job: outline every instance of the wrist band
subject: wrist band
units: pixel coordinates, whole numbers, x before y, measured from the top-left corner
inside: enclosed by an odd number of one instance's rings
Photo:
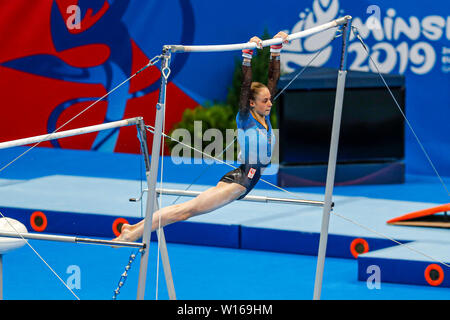
[[[271,45],[270,48],[270,52],[273,53],[280,53],[282,49],[283,45],[281,44],[277,45]]]
[[[253,54],[253,50],[249,49],[246,49],[242,50],[242,57],[249,59],[252,59]]]

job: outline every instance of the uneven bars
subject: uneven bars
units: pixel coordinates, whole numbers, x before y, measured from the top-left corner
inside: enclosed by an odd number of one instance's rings
[[[173,52],[204,52],[227,51],[232,51],[246,49],[255,49],[257,46],[257,44],[253,42],[248,42],[246,43],[237,44],[219,45],[190,45],[186,46],[182,45],[169,45],[165,46]],[[347,15],[347,16],[333,20],[333,21],[302,31],[295,33],[289,35],[287,40],[290,41],[308,36],[328,29],[342,25],[352,18],[351,16]],[[262,41],[262,47],[266,47],[271,45],[280,44],[284,41],[280,38],[275,38],[277,39],[273,39]]]
[[[51,140],[83,134],[104,130],[120,127],[134,125],[138,123],[139,119],[143,119],[141,117],[137,117],[102,124],[64,131],[42,135],[20,139],[0,143],[0,149],[4,149],[13,147]]]
[[[121,247],[134,247],[143,248],[145,247],[143,243],[120,241],[105,240],[101,239],[84,238],[69,236],[64,236],[44,234],[25,233],[7,232],[0,232],[0,237],[16,238],[20,238],[36,240],[43,240],[60,242],[75,243],[82,243],[103,245],[107,245]]]
[[[320,201],[308,200],[297,199],[285,198],[258,196],[248,195],[240,200],[242,201],[261,202],[270,203],[268,202],[283,203],[287,203],[303,205],[317,206],[322,207],[324,206],[324,202]],[[155,189],[158,194],[175,195],[193,197],[197,196],[202,193],[199,191],[180,190],[172,189],[159,189]],[[129,201],[138,201],[133,198]],[[147,191],[145,188],[143,192]]]

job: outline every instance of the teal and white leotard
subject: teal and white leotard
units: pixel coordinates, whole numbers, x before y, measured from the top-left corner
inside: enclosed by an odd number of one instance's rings
[[[254,117],[249,106],[249,98],[252,76],[251,67],[243,64],[242,68],[243,76],[243,80],[241,88],[240,102],[239,111],[236,117],[236,122],[238,130],[238,142],[241,150],[238,159],[241,164],[239,167],[229,172],[222,177],[220,181],[231,183],[237,183],[245,187],[247,190],[239,199],[245,197],[253,188],[260,179],[262,170],[269,165],[271,160],[275,143],[275,136],[273,132],[270,120],[270,115],[265,117],[267,129],[258,121]],[[273,99],[280,73],[280,61],[275,59],[271,59],[269,65],[269,74],[267,86]]]

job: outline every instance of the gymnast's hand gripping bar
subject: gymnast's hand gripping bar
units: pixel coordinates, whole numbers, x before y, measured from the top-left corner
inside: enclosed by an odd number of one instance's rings
[[[248,42],[246,43],[237,44],[219,45],[190,45],[186,46],[182,45],[170,45],[164,46],[174,52],[206,52],[229,51],[235,51],[245,49],[253,49],[257,48],[257,44],[253,42]],[[340,18],[324,24],[306,30],[291,34],[288,36],[287,40],[290,41],[301,38],[335,27],[337,27],[344,24],[353,18],[347,14],[347,16]],[[284,41],[280,37],[275,39],[266,40],[261,43],[262,47],[266,47],[272,45],[280,44]]]

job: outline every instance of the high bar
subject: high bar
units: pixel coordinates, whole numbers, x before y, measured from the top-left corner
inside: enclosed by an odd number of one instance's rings
[[[107,245],[121,247],[133,247],[144,248],[144,244],[142,243],[119,241],[105,240],[101,239],[83,238],[71,236],[65,236],[45,234],[24,233],[8,232],[0,232],[0,237],[17,238],[21,239],[22,238],[26,239],[51,241],[71,243],[82,243],[103,245]]]
[[[287,203],[303,205],[317,206],[321,207],[325,206],[323,201],[306,200],[298,199],[282,198],[274,197],[256,196],[248,195],[240,201],[262,202],[271,203]],[[160,188],[155,191],[159,194],[174,195],[194,197],[199,195],[202,192],[198,191],[181,190],[171,189],[162,189]]]
[[[0,149],[4,149],[19,146],[56,139],[83,134],[104,130],[120,127],[133,125],[139,123],[137,122],[143,118],[141,117],[134,117],[136,118],[131,118],[112,122],[96,125],[80,128],[58,132],[26,138],[4,142],[0,143]]]
[[[245,43],[236,44],[218,45],[194,45],[190,46],[178,45],[169,45],[165,47],[170,49],[173,52],[203,52],[226,51],[232,51],[246,49],[256,49],[256,43],[250,42]],[[348,15],[347,16],[340,18],[334,20],[324,24],[305,30],[295,33],[289,35],[287,39],[290,41],[308,36],[325,30],[345,24],[345,23],[353,18]],[[277,39],[273,39],[262,41],[262,46],[265,47],[272,45],[280,44],[284,41],[280,38],[275,38]]]

